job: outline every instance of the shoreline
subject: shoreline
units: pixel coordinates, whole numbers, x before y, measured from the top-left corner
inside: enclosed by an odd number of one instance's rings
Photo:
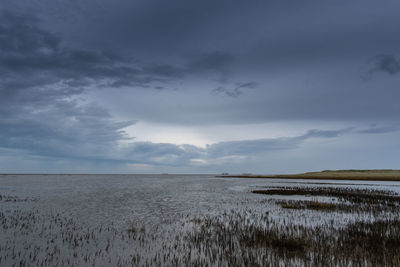
[[[231,175],[225,176],[219,175],[218,178],[239,178],[260,179],[282,179],[303,180],[347,180],[352,181],[350,180],[360,181],[364,180],[365,181],[396,181],[400,182],[400,177],[395,177],[391,178],[385,177],[325,177],[327,176],[322,177],[318,177],[298,176],[294,177],[286,175],[267,176],[259,175],[250,176],[236,175]]]
[[[287,174],[265,175],[218,175],[215,177],[226,178],[244,178],[267,179],[278,179],[319,180],[355,180],[378,181],[400,181],[400,170],[339,170],[337,171],[332,171],[310,172],[299,174]]]

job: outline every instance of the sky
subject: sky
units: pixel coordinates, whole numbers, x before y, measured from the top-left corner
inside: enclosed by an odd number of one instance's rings
[[[0,11],[0,173],[165,173],[292,173],[330,169],[400,169],[400,47],[400,2],[396,0],[301,0],[253,0],[249,1],[225,0],[1,0]]]

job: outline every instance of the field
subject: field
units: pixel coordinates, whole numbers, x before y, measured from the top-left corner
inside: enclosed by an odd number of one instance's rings
[[[384,181],[400,181],[400,170],[325,170],[318,172],[310,172],[298,174],[288,174],[266,175],[224,175],[219,177],[260,178],[299,179],[307,179],[330,180],[361,180]]]

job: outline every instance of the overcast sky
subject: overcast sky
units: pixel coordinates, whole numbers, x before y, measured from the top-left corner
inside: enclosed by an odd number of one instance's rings
[[[1,0],[0,11],[0,172],[37,173],[219,173],[287,173],[329,169],[358,168],[400,168],[400,2],[396,0],[268,1],[205,0],[199,1],[179,0]]]

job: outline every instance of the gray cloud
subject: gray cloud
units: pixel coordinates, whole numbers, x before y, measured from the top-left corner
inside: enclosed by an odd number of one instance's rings
[[[50,105],[43,106],[43,110],[38,110],[38,108],[33,112],[26,107],[18,113],[14,111],[6,117],[0,118],[0,146],[4,148],[17,149],[23,150],[35,155],[46,156],[72,158],[90,158],[106,157],[110,152],[112,147],[118,145],[117,142],[126,139],[126,136],[122,130],[125,127],[134,123],[133,121],[129,122],[119,122],[112,118],[108,112],[102,108],[94,105],[80,105],[73,101],[65,101],[59,100]]]
[[[110,147],[125,139],[123,128],[135,122],[125,121],[121,122],[112,117],[107,110],[97,105],[83,100],[82,95],[86,89],[104,83],[112,84],[126,82],[144,84],[142,77],[135,77],[139,72],[134,67],[125,65],[126,61],[111,53],[100,51],[90,51],[65,47],[59,37],[38,27],[39,20],[31,16],[16,15],[3,10],[0,14],[0,69],[1,73],[0,88],[0,146],[4,148],[24,150],[35,155],[51,157],[85,158],[108,153]]]
[[[163,144],[131,142],[124,131],[126,126],[134,124],[136,120],[173,127],[228,125],[249,127],[247,131],[253,131],[252,124],[286,123],[302,129],[319,128],[321,120],[327,125],[368,125],[377,121],[385,125],[396,125],[400,112],[398,83],[400,68],[399,54],[400,38],[395,27],[400,21],[397,10],[400,6],[398,1],[387,1],[383,4],[370,0],[336,1],[328,5],[320,1],[255,1],[251,3],[233,0],[211,1],[122,1],[100,0],[93,1],[3,0],[0,16],[0,145],[6,152],[15,149],[37,156],[147,164],[190,165],[197,159],[206,161],[223,157],[251,155],[265,151],[285,151],[306,144],[305,140],[320,138],[341,138],[344,132],[314,130],[295,137],[216,143],[205,149],[188,145]],[[396,127],[377,126],[353,131],[364,138],[379,138],[368,133],[396,133]],[[358,69],[372,55],[377,55],[368,66],[369,76],[379,72],[390,74],[366,80],[359,79]]]
[[[225,52],[217,51],[213,51],[215,52],[206,53],[190,57],[190,61],[188,65],[189,72],[202,71],[216,71],[224,74],[228,72],[228,68],[234,63],[235,59],[233,55]]]
[[[16,15],[7,11],[1,11],[0,16],[1,25],[0,30],[0,69],[2,73],[2,90],[14,90],[49,85],[56,85],[61,81],[70,87],[105,86],[109,87],[130,86],[141,86],[146,87],[154,81],[158,81],[177,76],[177,72],[172,66],[155,64],[135,63],[130,57],[103,50],[88,50],[66,46],[60,37],[52,33],[43,30],[38,27],[38,19],[31,16]]]
[[[373,60],[374,65],[372,68],[369,72],[371,74],[375,72],[384,72],[391,75],[394,75],[400,72],[400,62],[395,56],[387,54],[381,54],[376,56]]]
[[[236,155],[246,155],[278,150],[283,150],[294,149],[298,147],[301,143],[308,139],[315,138],[333,138],[338,137],[343,134],[348,133],[351,129],[343,129],[339,130],[311,130],[303,135],[292,137],[276,138],[253,140],[239,141],[223,142],[207,146],[207,150],[208,154],[212,157],[218,157]]]
[[[107,88],[132,87],[150,88],[161,87],[158,83],[164,83],[171,79],[180,79],[187,75],[194,75],[202,73],[213,76],[215,74],[221,75],[221,80],[227,73],[234,60],[234,55],[219,51],[208,52],[185,57],[185,62],[178,66],[158,62],[148,63],[133,60],[132,56],[94,48],[88,49],[75,48],[71,46],[57,35],[44,30],[39,27],[39,19],[29,15],[16,15],[8,11],[1,11],[0,18],[2,25],[0,32],[1,43],[0,50],[0,67],[5,77],[2,81],[2,90],[6,91],[22,89],[30,89],[49,85],[56,86],[60,82],[71,87],[73,92],[78,86],[82,89],[89,87]],[[247,85],[237,85],[236,92],[240,87],[244,87]]]
[[[157,166],[190,166],[201,160],[212,164],[212,161],[220,158],[236,156],[248,156],[275,151],[295,149],[306,140],[316,138],[335,138],[351,131],[346,129],[326,131],[320,130],[311,130],[302,135],[291,137],[276,138],[223,142],[216,143],[203,148],[188,144],[180,145],[167,143],[133,142],[127,138],[122,129],[135,122],[119,122],[114,120],[106,110],[92,105],[80,107],[74,102],[65,102],[59,101],[50,112],[40,112],[34,115],[14,114],[12,118],[0,119],[0,128],[4,130],[0,131],[0,147],[8,149],[17,149],[30,154],[44,157],[63,158],[88,162],[105,161],[120,163],[145,164]],[[121,146],[118,142],[125,139],[127,143]]]
[[[243,94],[243,90],[249,89],[253,89],[257,87],[259,85],[255,82],[240,82],[234,84],[232,89],[230,89],[225,86],[220,86],[212,90],[212,94],[216,95],[223,94],[227,96],[236,98],[237,97]]]
[[[4,10],[0,14],[0,69],[1,73],[0,88],[0,147],[5,148],[22,150],[32,154],[47,157],[100,160],[125,160],[110,156],[113,147],[126,138],[123,128],[133,124],[132,120],[118,121],[104,108],[96,104],[88,102],[83,99],[84,92],[92,88],[131,86],[147,87],[155,81],[159,81],[175,75],[172,67],[153,64],[143,64],[138,67],[128,57],[120,56],[110,52],[97,50],[86,50],[65,46],[62,40],[56,35],[39,28],[39,19],[32,16],[17,15]]]
[[[315,130],[317,129],[310,130],[305,134],[302,136],[304,139],[311,138],[332,138],[339,137],[344,134],[349,133],[354,129],[352,128],[344,128],[346,129],[334,130]]]
[[[374,125],[368,128],[357,131],[358,133],[365,134],[378,134],[387,133],[391,133],[395,132],[400,131],[400,128],[397,126],[380,126]]]

